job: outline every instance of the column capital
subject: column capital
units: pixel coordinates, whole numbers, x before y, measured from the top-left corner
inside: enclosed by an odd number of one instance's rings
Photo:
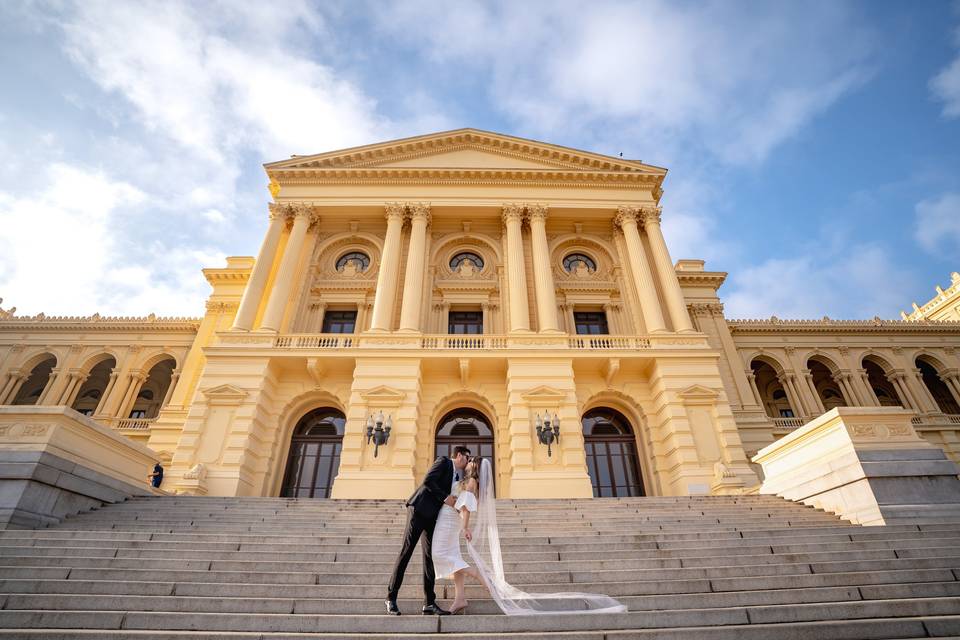
[[[271,221],[279,219],[285,219],[289,213],[288,205],[281,203],[272,202],[268,204],[268,216]]]
[[[524,208],[523,204],[509,203],[502,206],[502,216],[503,222],[507,224],[513,221],[522,222],[523,218]]]
[[[431,221],[431,208],[429,203],[421,203],[412,203],[408,205],[409,211],[409,217],[411,221],[418,220],[424,220],[428,226]]]
[[[526,207],[527,216],[531,222],[535,220],[545,222],[548,215],[548,206],[541,204],[528,204]]]
[[[636,225],[640,214],[640,207],[622,205],[617,207],[617,213],[614,218],[614,226],[622,228],[625,224],[630,225]]]
[[[397,221],[402,222],[406,215],[406,205],[402,203],[394,203],[385,203],[385,218],[387,219],[388,223]]]
[[[662,208],[658,206],[648,205],[650,206],[644,206],[639,208],[639,218],[645,226],[648,225],[654,225],[659,226],[661,222]]]

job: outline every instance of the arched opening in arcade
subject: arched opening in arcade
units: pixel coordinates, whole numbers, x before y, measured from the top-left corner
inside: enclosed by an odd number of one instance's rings
[[[138,391],[132,404],[124,417],[134,419],[151,419],[156,418],[162,408],[169,399],[170,392],[173,390],[171,386],[173,373],[177,365],[173,358],[164,358],[151,367],[144,382]]]
[[[16,405],[35,405],[40,403],[48,386],[52,381],[52,371],[58,362],[55,356],[50,355],[31,367],[31,371],[17,392],[11,404]]]
[[[894,384],[888,376],[886,368],[882,362],[875,359],[871,356],[866,356],[862,362],[862,366],[867,374],[868,383],[875,396],[878,401],[880,406],[901,407],[906,406]]]
[[[618,411],[605,407],[598,407],[587,412],[582,419],[582,425],[587,467],[593,489],[593,497],[624,497],[645,495],[641,471],[638,458],[635,433],[628,419]]]
[[[799,414],[795,409],[785,389],[777,370],[767,361],[755,358],[750,364],[754,385],[759,395],[759,399],[768,417],[773,418],[798,418]]]
[[[455,446],[462,445],[468,447],[473,455],[485,458],[490,461],[492,475],[496,479],[496,468],[494,434],[491,420],[479,410],[466,407],[450,410],[441,418],[437,426],[435,437],[435,456],[451,456]]]
[[[337,409],[328,407],[311,410],[299,420],[293,431],[280,497],[313,498],[328,498],[338,471],[346,420],[345,415]]]
[[[107,356],[92,367],[89,374],[80,387],[72,404],[73,409],[84,415],[92,416],[97,414],[105,398],[105,394],[110,383],[111,375],[117,365],[114,357]]]
[[[810,358],[807,363],[807,367],[810,372],[813,387],[826,412],[836,407],[847,406],[851,403],[846,399],[839,383],[835,380],[834,371],[835,367],[830,366],[819,358]]]
[[[948,383],[941,378],[935,365],[925,357],[921,356],[914,361],[921,374],[922,380],[942,413],[950,415],[960,415],[960,405],[948,386]]]

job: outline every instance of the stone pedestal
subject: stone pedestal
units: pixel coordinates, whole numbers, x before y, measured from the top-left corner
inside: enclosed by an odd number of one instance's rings
[[[165,493],[148,486],[147,478],[158,458],[155,452],[66,407],[12,407],[0,407],[0,529],[25,529],[55,524],[65,517],[110,503],[122,501],[133,495],[151,495]]]
[[[915,522],[946,517],[960,517],[960,482],[957,465],[947,459],[943,451],[918,437],[910,422],[912,413],[899,408],[839,407],[828,412],[758,452],[753,461],[763,466],[765,479],[760,493],[774,494],[835,513],[857,524],[878,525]]]

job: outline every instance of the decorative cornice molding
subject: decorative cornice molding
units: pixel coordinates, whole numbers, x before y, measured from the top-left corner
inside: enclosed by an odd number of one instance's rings
[[[960,322],[942,321],[919,321],[885,320],[876,317],[870,320],[837,320],[826,318],[815,320],[783,320],[774,316],[769,319],[736,319],[726,320],[732,333],[742,334],[751,333],[804,333],[831,332],[854,333],[864,332],[873,333],[949,333],[960,334]]]

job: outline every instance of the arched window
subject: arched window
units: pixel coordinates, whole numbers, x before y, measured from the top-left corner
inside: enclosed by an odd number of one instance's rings
[[[354,263],[356,270],[362,272],[368,269],[370,262],[369,256],[362,252],[354,251],[345,254],[338,259],[336,263],[336,271],[343,271],[347,264],[352,260]]]
[[[472,455],[480,456],[489,460],[491,465],[491,469],[495,478],[495,446],[493,429],[488,418],[481,412],[475,409],[465,407],[452,410],[443,416],[437,426],[435,441],[435,456],[450,456],[454,447],[460,445],[467,446],[471,451]]]
[[[478,254],[471,252],[461,252],[452,257],[449,264],[451,271],[457,271],[465,260],[470,260],[475,268],[479,271],[483,269],[484,265],[483,259]]]
[[[11,404],[18,405],[32,405],[37,403],[51,379],[52,370],[56,366],[57,362],[56,357],[50,356],[50,357],[35,365],[24,383],[23,383]]]
[[[346,419],[343,413],[333,408],[326,407],[316,409],[304,415],[294,428],[280,497],[328,498],[338,471]]]
[[[594,260],[585,254],[579,253],[573,253],[566,256],[563,260],[563,269],[568,272],[573,272],[577,270],[579,263],[582,263],[589,271],[596,271],[596,264]]]
[[[582,425],[587,467],[595,497],[643,496],[644,492],[636,450],[634,432],[627,418],[617,411],[602,406],[587,412],[582,419]]]

